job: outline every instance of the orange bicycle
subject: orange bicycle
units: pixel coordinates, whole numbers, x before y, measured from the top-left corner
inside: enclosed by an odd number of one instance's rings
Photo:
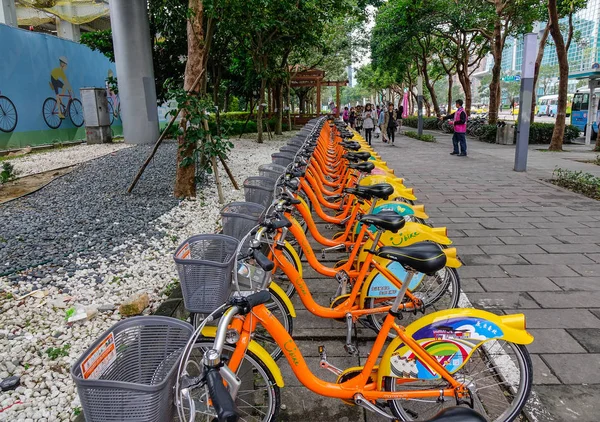
[[[472,309],[453,309],[432,313],[405,327],[396,324],[411,277],[417,272],[430,273],[440,270],[445,264],[444,256],[425,256],[420,260],[405,255],[400,248],[379,248],[377,253],[395,260],[406,267],[409,277],[398,293],[371,348],[364,366],[339,369],[328,361],[324,346],[318,346],[321,356],[320,367],[337,375],[336,383],[326,382],[317,377],[307,365],[297,344],[264,304],[270,300],[270,294],[264,290],[245,297],[239,295],[213,312],[197,330],[185,349],[180,365],[176,389],[180,421],[216,418],[220,420],[269,421],[276,420],[280,405],[280,389],[284,384],[280,369],[266,351],[251,338],[257,326],[264,328],[281,348],[295,375],[302,384],[319,395],[341,399],[390,419],[413,420],[428,420],[442,408],[457,405],[473,407],[489,421],[512,421],[519,415],[529,395],[532,381],[532,365],[526,346],[534,340],[526,330],[524,314],[498,316],[488,312]],[[250,254],[248,264],[267,269],[273,265],[257,250],[257,255]],[[218,327],[206,327],[206,323],[220,317]],[[392,330],[397,336],[386,348],[385,343]]]

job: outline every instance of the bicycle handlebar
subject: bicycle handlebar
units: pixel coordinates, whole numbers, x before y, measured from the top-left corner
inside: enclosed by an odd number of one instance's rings
[[[218,422],[237,422],[239,419],[238,410],[233,399],[224,384],[218,367],[208,367],[205,378],[209,393],[213,406],[217,413]]]

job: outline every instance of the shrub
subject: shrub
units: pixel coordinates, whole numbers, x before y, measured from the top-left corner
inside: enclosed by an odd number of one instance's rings
[[[231,136],[238,135],[242,133],[257,133],[257,125],[256,121],[249,120],[246,125],[246,120],[223,120],[221,123],[223,135],[227,136]],[[212,134],[216,134],[216,123],[213,121],[209,121],[209,127]],[[273,118],[268,121],[270,129],[274,130],[276,118]],[[288,126],[285,118],[282,127],[284,131],[288,131]],[[264,130],[266,131],[266,127]]]
[[[10,181],[16,178],[16,173],[14,169],[14,166],[9,162],[7,161],[2,164],[2,169],[0,172],[0,184],[2,184]]]
[[[538,123],[536,122],[530,125],[529,140],[529,144],[550,144],[552,137],[553,130],[555,125],[552,123]],[[570,143],[579,136],[579,131],[574,125],[566,125],[563,140],[564,143]],[[516,133],[517,125],[515,125],[515,135]]]
[[[438,130],[438,119],[435,117],[423,117],[423,128],[426,130]],[[403,120],[403,124],[409,127],[418,128],[418,117],[411,116]]]
[[[417,132],[411,131],[407,131],[403,134],[406,136],[419,140],[426,142],[436,142],[436,138],[432,135],[426,134],[419,136]]]
[[[497,130],[497,126],[495,125],[486,124],[481,126],[481,130],[482,132],[478,137],[479,140],[485,142],[490,143],[494,143],[496,142]]]
[[[557,168],[553,173],[553,178],[551,182],[559,186],[564,187],[570,190],[584,195],[594,199],[600,200],[600,177],[597,177],[589,173],[584,173],[580,171],[562,170],[564,169]]]

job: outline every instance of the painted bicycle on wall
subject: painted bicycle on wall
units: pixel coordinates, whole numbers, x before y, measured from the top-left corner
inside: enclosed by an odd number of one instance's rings
[[[13,103],[8,97],[4,96],[0,93],[0,131],[8,133],[13,131],[16,127],[18,120],[18,116],[16,108]]]
[[[83,107],[81,101],[78,99],[73,97],[71,91],[67,94],[59,94],[61,101],[59,104],[56,99],[57,98],[49,97],[44,101],[42,109],[44,120],[49,127],[53,129],[58,129],[61,125],[63,120],[68,117],[74,126],[81,127],[84,122]]]

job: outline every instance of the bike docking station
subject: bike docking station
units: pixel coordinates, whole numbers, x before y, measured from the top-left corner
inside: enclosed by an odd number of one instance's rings
[[[106,88],[85,87],[80,89],[80,94],[83,106],[86,136],[86,140],[88,144],[95,144],[108,143],[112,142],[112,134],[107,93]]]

